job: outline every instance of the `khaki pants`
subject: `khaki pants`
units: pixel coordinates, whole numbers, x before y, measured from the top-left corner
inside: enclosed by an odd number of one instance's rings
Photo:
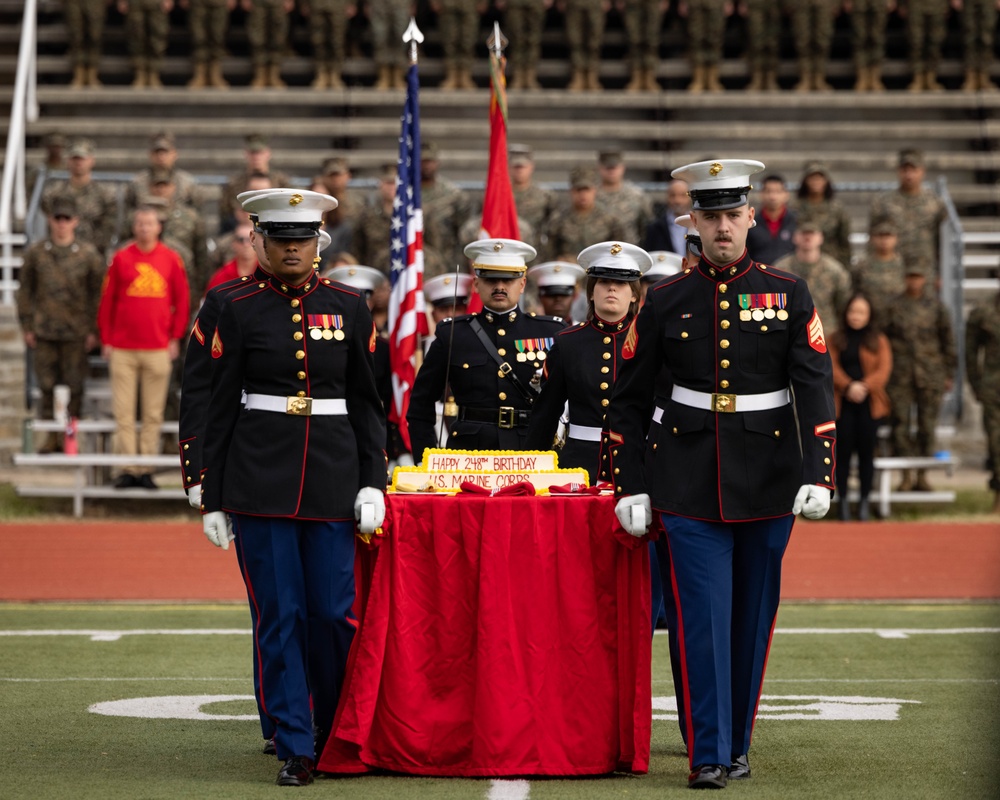
[[[171,361],[167,350],[134,350],[114,348],[111,353],[109,366],[116,430],[114,440],[114,453],[121,455],[156,455],[160,450],[160,433],[171,369]],[[140,419],[143,424],[137,450],[136,419],[137,392],[141,401]],[[139,476],[152,470],[142,467],[128,467],[122,471]]]

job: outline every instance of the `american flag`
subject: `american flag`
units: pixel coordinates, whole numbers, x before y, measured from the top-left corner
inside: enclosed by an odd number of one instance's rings
[[[390,279],[391,291],[388,310],[389,335],[393,398],[388,418],[399,426],[400,435],[407,450],[411,448],[406,416],[415,375],[419,335],[426,335],[428,330],[422,286],[424,265],[423,250],[423,222],[420,194],[420,171],[419,90],[417,66],[413,64],[408,68],[406,101],[401,118],[401,130],[395,194],[390,233]]]

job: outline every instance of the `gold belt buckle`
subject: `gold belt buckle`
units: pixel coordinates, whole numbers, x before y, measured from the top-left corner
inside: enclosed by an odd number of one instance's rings
[[[737,396],[734,394],[727,394],[713,393],[711,401],[713,411],[717,413],[735,413],[736,409],[736,400]]]
[[[500,407],[498,410],[498,427],[505,429],[512,429],[515,425],[515,409],[512,407]]]
[[[311,416],[312,412],[312,397],[306,397],[290,396],[286,398],[286,414],[302,416]]]

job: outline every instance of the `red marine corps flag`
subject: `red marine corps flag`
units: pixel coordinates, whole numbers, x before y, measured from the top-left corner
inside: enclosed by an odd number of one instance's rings
[[[406,416],[415,375],[419,336],[428,334],[423,287],[423,222],[421,205],[419,159],[420,145],[417,52],[417,44],[423,41],[423,36],[412,19],[402,39],[410,44],[410,65],[407,75],[407,94],[401,121],[400,147],[397,168],[396,188],[390,232],[390,294],[388,318],[393,399],[387,418],[398,425],[403,444],[408,451],[411,447]]]
[[[491,95],[490,100],[490,119],[491,127],[489,163],[484,198],[480,238],[494,238],[519,239],[518,219],[509,175],[507,151],[507,106],[504,47],[508,41],[500,31],[498,23],[494,23],[494,30],[487,42],[490,52]],[[481,310],[482,304],[478,294],[473,294],[469,307],[469,312]]]

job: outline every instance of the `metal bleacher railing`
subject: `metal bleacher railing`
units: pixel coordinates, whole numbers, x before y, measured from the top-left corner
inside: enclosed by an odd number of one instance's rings
[[[39,112],[36,93],[37,77],[36,72],[37,0],[25,0],[25,4],[3,173],[0,183],[0,304],[12,305],[17,283],[13,275],[21,260],[14,255],[14,249],[25,244],[25,235],[14,231],[14,219],[24,220],[26,213],[25,176],[25,139],[27,122],[37,120]]]

